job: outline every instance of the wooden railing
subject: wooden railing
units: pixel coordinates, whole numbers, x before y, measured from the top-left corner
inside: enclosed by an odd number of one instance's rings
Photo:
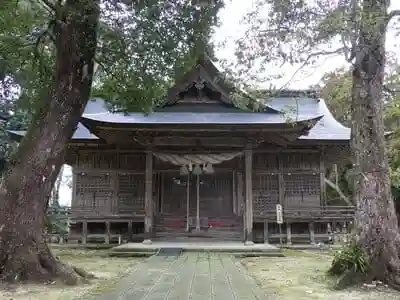
[[[119,216],[144,216],[144,211],[143,209],[139,210],[132,210],[132,212],[119,212],[117,206],[107,205],[109,206],[98,206],[94,207],[80,206],[75,206],[71,207],[70,212],[70,216],[73,217],[92,217],[96,216],[96,217]]]
[[[283,214],[284,218],[292,218],[296,219],[313,218],[352,218],[354,215],[355,207],[351,206],[328,206],[306,207],[303,206],[295,207],[292,206],[288,208],[283,208]],[[276,212],[272,211],[256,212],[252,212],[254,217],[267,218],[272,218],[276,217]]]

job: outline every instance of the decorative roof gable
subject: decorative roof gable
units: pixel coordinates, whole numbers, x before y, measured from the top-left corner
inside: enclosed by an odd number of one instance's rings
[[[175,85],[169,90],[166,101],[160,105],[156,111],[191,111],[195,112],[212,111],[220,112],[222,106],[226,112],[238,112],[247,110],[238,107],[233,100],[232,94],[240,91],[227,81],[225,76],[215,65],[210,59],[206,57],[198,60],[195,66],[189,71],[176,81]],[[244,97],[248,98],[250,105],[258,101],[242,93]],[[272,113],[277,113],[279,112],[266,106],[264,111]],[[181,108],[185,105],[185,109]]]

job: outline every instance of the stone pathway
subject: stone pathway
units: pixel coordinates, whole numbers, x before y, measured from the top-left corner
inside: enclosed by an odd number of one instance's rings
[[[226,254],[210,253],[203,252],[201,253],[185,253],[179,256],[174,257],[166,256],[153,256],[133,269],[130,275],[120,280],[115,289],[95,298],[97,300],[188,300],[270,300],[274,299],[266,296],[252,278],[248,276],[242,266],[236,262],[232,256]]]

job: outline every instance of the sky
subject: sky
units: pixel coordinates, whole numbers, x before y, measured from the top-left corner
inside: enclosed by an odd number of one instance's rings
[[[217,49],[216,54],[218,58],[230,60],[228,59],[234,56],[232,44],[234,40],[244,32],[245,27],[239,22],[248,10],[252,8],[253,0],[227,0],[226,6],[220,13],[221,26],[217,28],[213,38],[217,45],[225,41],[225,47]],[[287,87],[295,89],[304,89],[312,85],[319,83],[324,74],[346,66],[347,65],[343,57],[339,56],[323,60],[319,63],[317,68],[305,68],[298,72],[298,66],[293,66],[285,65],[278,70],[284,73],[284,76],[278,80],[268,82],[278,88],[289,83]],[[389,28],[387,36],[387,50],[395,55],[396,58],[400,59],[400,44],[396,41],[394,28]],[[71,189],[64,183],[60,188],[60,203],[63,205],[70,205],[72,193]],[[391,9],[400,9],[400,1],[392,1]],[[70,177],[71,173],[71,167],[65,166],[64,171],[65,177]]]

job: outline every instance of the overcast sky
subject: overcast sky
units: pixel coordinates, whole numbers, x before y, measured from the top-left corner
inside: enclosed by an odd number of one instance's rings
[[[216,31],[214,37],[214,41],[218,43],[226,41],[226,46],[217,50],[217,54],[218,58],[228,59],[233,56],[233,50],[232,43],[245,29],[239,22],[247,11],[251,8],[253,4],[251,0],[228,0],[225,8],[220,12],[221,26]],[[340,56],[321,61],[317,68],[305,68],[296,74],[289,83],[289,88],[298,89],[304,89],[312,85],[317,84],[325,73],[346,66],[344,58]],[[387,39],[387,50],[394,53],[396,58],[400,59],[400,44],[396,43],[394,27],[391,31],[389,28]],[[297,66],[285,66],[278,71],[282,72],[286,75],[277,81],[269,82],[278,87],[287,83],[299,67]],[[70,205],[72,191],[66,185],[62,185],[60,192],[60,200],[61,204]],[[400,9],[400,0],[392,1],[392,9]],[[71,175],[71,168],[67,166],[64,169],[65,174]]]

